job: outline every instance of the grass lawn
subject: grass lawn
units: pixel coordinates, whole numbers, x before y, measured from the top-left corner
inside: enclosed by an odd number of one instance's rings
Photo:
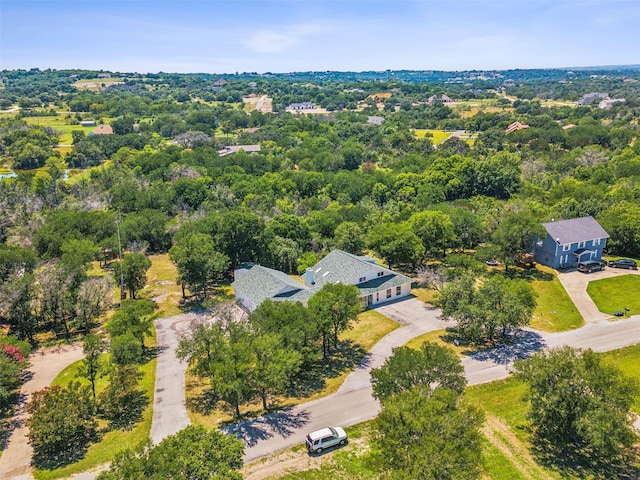
[[[429,341],[448,348],[455,352],[458,357],[464,357],[467,350],[467,346],[460,346],[456,347],[453,343],[448,342],[446,339],[447,333],[445,329],[432,331],[411,339],[405,346],[416,349],[420,349],[425,342]]]
[[[427,134],[431,134],[431,139],[434,145],[438,145],[442,143],[448,139],[452,132],[448,132],[440,130],[420,129],[414,129],[413,132],[417,139],[423,139]]]
[[[148,402],[142,413],[142,419],[131,430],[115,430],[107,431],[101,437],[99,442],[90,445],[85,456],[77,462],[58,468],[50,470],[44,470],[34,469],[34,477],[38,480],[49,480],[65,478],[71,475],[89,470],[111,461],[118,452],[147,442],[149,438],[153,411],[153,402],[156,364],[156,359],[154,358],[140,367],[140,371],[143,375],[140,381],[139,388],[146,394]],[[73,364],[62,371],[51,384],[64,386],[74,379],[78,379],[77,375],[82,361]],[[107,381],[104,377],[98,380],[97,392],[105,388]],[[90,384],[86,379],[80,378],[83,383]],[[98,428],[105,426],[101,421]],[[147,343],[155,343],[155,330],[153,342]]]
[[[345,345],[345,352],[340,352],[340,358],[334,366],[335,374],[331,372],[319,379],[318,388],[310,387],[307,395],[296,397],[280,397],[272,399],[270,403],[280,409],[289,407],[326,396],[336,392],[364,354],[383,337],[401,325],[374,310],[369,310],[359,314],[359,319],[351,330],[347,331],[340,335],[340,339]],[[229,411],[218,408],[212,408],[208,405],[203,405],[209,386],[207,381],[197,378],[188,371],[186,377],[186,393],[188,412],[191,423],[203,425],[209,428],[219,427],[220,423],[232,421]],[[264,414],[260,401],[242,404],[240,408],[242,416],[252,417]],[[327,371],[327,367],[319,366],[322,371]],[[350,365],[346,369],[340,365]]]
[[[549,274],[539,278],[535,278],[530,282],[538,296],[537,303],[530,326],[537,329],[548,332],[557,332],[570,330],[578,328],[584,324],[584,320],[580,314],[556,275],[552,270],[545,267],[538,266],[537,269]]]
[[[70,119],[65,117],[67,115],[60,115],[58,116],[46,116],[24,117],[24,119],[28,124],[46,127],[51,127],[61,132],[59,139],[59,144],[66,145],[70,145],[72,142],[72,138],[71,131],[78,130],[84,131],[88,135],[90,131],[94,130],[97,126],[85,127],[78,124],[74,125],[69,124]]]
[[[640,276],[630,274],[594,281],[590,281],[587,287],[587,292],[601,312],[612,314],[617,311],[624,310],[625,307],[629,308],[629,315],[635,315],[640,313],[640,296],[636,293],[640,291]]]
[[[438,291],[425,288],[412,288],[411,293],[417,298],[425,303],[432,305],[435,299]]]
[[[147,274],[147,284],[141,292],[141,297],[151,299],[153,299],[158,305],[157,317],[162,317],[174,315],[184,311],[179,307],[182,303],[182,298],[181,287],[175,283],[178,276],[176,267],[170,259],[168,254],[160,254],[147,257],[151,260],[152,264]]]

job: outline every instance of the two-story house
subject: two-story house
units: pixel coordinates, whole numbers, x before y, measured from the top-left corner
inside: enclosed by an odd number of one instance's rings
[[[575,267],[579,262],[591,260],[600,260],[609,235],[592,216],[579,218],[545,223],[543,225],[547,232],[546,238],[538,240],[534,253],[534,257],[537,262],[555,269]]]

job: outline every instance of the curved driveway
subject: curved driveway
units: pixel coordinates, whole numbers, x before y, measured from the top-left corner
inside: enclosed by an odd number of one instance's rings
[[[28,442],[26,422],[27,418],[26,406],[29,402],[32,393],[42,389],[50,384],[58,373],[68,366],[84,357],[81,344],[75,344],[36,350],[30,355],[29,360],[31,365],[27,372],[28,379],[22,386],[18,405],[14,416],[11,421],[11,429],[6,446],[0,458],[0,479],[24,480],[33,479],[30,462],[34,451]]]

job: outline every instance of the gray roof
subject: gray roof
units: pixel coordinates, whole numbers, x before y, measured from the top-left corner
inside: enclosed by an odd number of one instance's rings
[[[362,284],[358,284],[359,279],[371,270],[372,266],[385,273],[384,278],[391,276],[399,277],[400,284],[412,283],[412,278],[396,273],[389,269],[377,264],[366,257],[359,257],[337,249],[331,252],[310,269],[314,272],[315,287],[321,288],[325,283],[340,283],[356,285],[360,288],[371,281]]]
[[[601,238],[609,238],[609,234],[603,229],[592,216],[584,217],[566,220],[551,222],[543,224],[549,235],[560,244],[569,244]]]
[[[234,289],[243,293],[254,305],[258,305],[263,301],[268,298],[292,296],[296,294],[300,294],[300,290],[304,291],[309,290],[305,285],[299,282],[282,272],[258,265],[255,265],[237,280],[232,283]]]

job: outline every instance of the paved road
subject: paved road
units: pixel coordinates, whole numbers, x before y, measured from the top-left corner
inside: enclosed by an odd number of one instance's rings
[[[363,363],[348,378],[336,394],[280,412],[264,416],[252,421],[245,422],[231,429],[235,433],[247,443],[244,459],[246,463],[262,458],[282,449],[291,447],[302,442],[306,432],[330,425],[348,426],[377,417],[380,409],[378,402],[370,395],[372,391],[368,379],[369,369],[380,365],[390,353],[393,346],[402,345],[415,336],[440,327],[438,321],[439,310],[433,308],[420,316],[404,319],[406,325],[392,332],[375,345]],[[526,357],[541,349],[569,345],[581,348],[592,348],[597,351],[608,351],[640,342],[640,315],[616,322],[595,322],[575,331],[551,334],[528,329],[519,334],[518,342],[511,346],[498,348],[463,359],[462,363],[470,385],[488,382],[505,378],[509,375],[509,369],[515,360]]]
[[[26,423],[27,416],[26,407],[30,400],[31,393],[42,389],[50,384],[58,373],[69,365],[83,358],[82,345],[76,344],[35,350],[29,357],[31,365],[27,374],[31,376],[21,387],[19,404],[16,408],[16,414],[11,421],[13,428],[7,441],[7,445],[0,458],[0,479],[22,480],[33,479],[30,466],[33,450],[28,442]]]
[[[572,300],[579,312],[587,323],[602,321],[612,317],[613,312],[600,312],[586,290],[589,282],[602,279],[631,274],[640,275],[640,271],[627,270],[607,267],[604,270],[587,274],[577,271],[571,271],[558,274],[558,278]],[[624,309],[624,305],[620,305],[620,310]]]
[[[151,430],[151,440],[153,444],[157,444],[166,437],[176,433],[190,424],[186,409],[185,388],[185,374],[187,366],[186,362],[180,362],[176,359],[175,354],[180,335],[187,330],[192,321],[201,318],[205,318],[203,314],[187,313],[159,319],[155,321],[158,349],[154,396],[154,406]]]

